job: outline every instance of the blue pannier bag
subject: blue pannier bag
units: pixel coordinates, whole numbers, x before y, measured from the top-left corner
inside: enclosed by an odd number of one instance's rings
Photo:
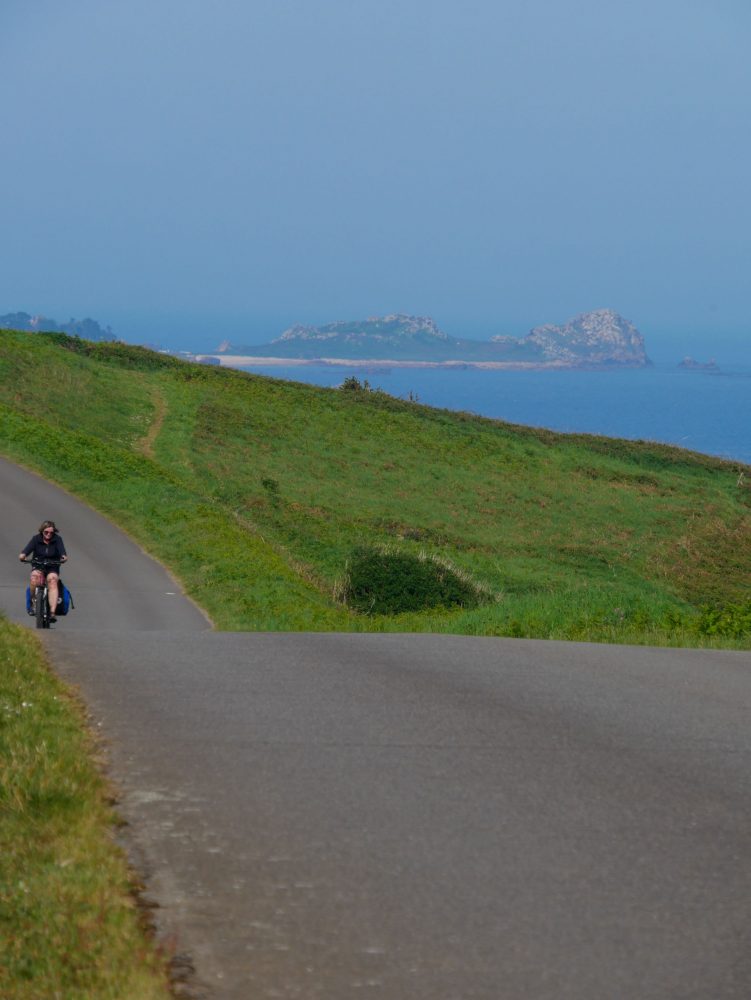
[[[74,608],[74,605],[71,593],[60,578],[59,584],[57,608],[54,613],[56,617],[67,615],[70,609]]]
[[[74,604],[71,593],[60,579],[59,583],[57,607],[55,611],[55,616],[63,616],[67,615],[70,609],[74,608]],[[26,608],[28,614],[33,615],[34,609],[31,598],[30,587],[26,587]]]

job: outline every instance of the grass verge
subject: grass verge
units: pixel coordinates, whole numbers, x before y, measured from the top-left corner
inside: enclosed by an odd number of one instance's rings
[[[117,821],[109,803],[107,786],[93,759],[94,749],[78,704],[49,670],[37,638],[0,617],[0,997],[7,1000],[167,1000],[170,995],[166,965],[144,927],[125,859],[112,837]]]

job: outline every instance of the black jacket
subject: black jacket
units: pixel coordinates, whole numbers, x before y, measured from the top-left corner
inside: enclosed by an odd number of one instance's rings
[[[47,544],[40,532],[31,539],[22,551],[25,556],[33,559],[40,560],[48,559],[54,561],[59,566],[62,556],[67,555],[64,543],[61,536],[56,533]]]

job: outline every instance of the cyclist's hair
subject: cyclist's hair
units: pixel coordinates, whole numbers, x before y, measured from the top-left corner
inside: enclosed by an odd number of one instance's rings
[[[43,533],[44,529],[49,527],[53,528],[55,534],[57,533],[57,529],[55,523],[50,520],[44,520],[41,524],[39,528],[39,534]]]

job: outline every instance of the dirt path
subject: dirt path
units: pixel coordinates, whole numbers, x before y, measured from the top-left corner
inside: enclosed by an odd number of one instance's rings
[[[154,453],[153,446],[162,428],[168,407],[165,398],[158,389],[154,389],[153,394],[153,401],[155,410],[154,417],[144,437],[138,442],[137,446],[141,452],[150,458],[155,458]]]

